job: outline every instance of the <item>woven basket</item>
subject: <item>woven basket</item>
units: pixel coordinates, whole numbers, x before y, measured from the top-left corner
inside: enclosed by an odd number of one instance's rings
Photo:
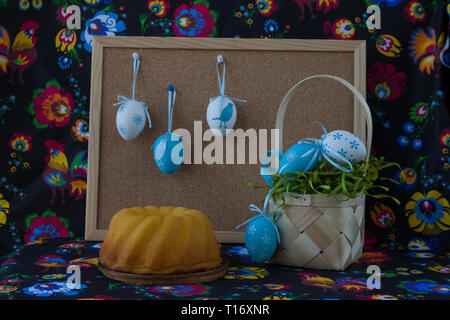
[[[333,197],[312,194],[314,195],[303,195],[299,198],[285,197],[285,206],[281,207],[279,202],[269,202],[270,211],[277,210],[281,215],[276,223],[280,236],[280,244],[269,263],[317,269],[334,270],[343,270],[361,256],[364,240],[364,225],[365,195],[361,193],[358,197],[337,202]],[[304,83],[312,79],[321,78],[327,78],[336,80],[351,90],[359,101],[362,107],[367,129],[366,138],[366,145],[367,153],[365,161],[369,160],[372,135],[372,120],[369,108],[364,98],[351,84],[339,77],[327,75],[316,75],[304,79],[295,85],[286,95],[280,105],[275,126],[279,131],[279,151],[283,150],[282,138],[283,122],[286,109],[291,98]]]

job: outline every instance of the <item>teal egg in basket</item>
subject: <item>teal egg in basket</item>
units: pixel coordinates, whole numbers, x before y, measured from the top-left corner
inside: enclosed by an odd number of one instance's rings
[[[303,172],[312,171],[317,167],[321,160],[321,150],[319,145],[306,142],[298,142],[289,148],[284,154],[281,159],[279,168],[278,173],[283,174],[281,173]]]

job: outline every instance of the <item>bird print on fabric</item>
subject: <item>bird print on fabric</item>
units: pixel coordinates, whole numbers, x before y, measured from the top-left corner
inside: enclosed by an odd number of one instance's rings
[[[70,196],[76,196],[77,201],[85,194],[87,186],[85,179],[87,175],[87,150],[82,151],[76,155],[72,162],[69,171],[68,161],[64,151],[63,145],[57,140],[52,139],[46,141],[45,144],[48,153],[45,158],[46,164],[47,164],[43,172],[42,176],[45,182],[50,188],[52,193],[51,204],[55,203],[56,191],[59,190],[62,198],[61,204],[65,204],[64,195],[64,191],[69,188],[70,192]]]
[[[3,73],[7,73],[9,67],[10,76],[8,81],[12,83],[14,82],[14,74],[18,69],[19,75],[19,81],[21,84],[25,84],[22,77],[24,71],[37,60],[37,52],[35,46],[38,40],[35,34],[39,28],[39,24],[34,21],[25,21],[22,25],[19,32],[16,36],[11,47],[10,38],[5,28],[0,25],[0,68]]]

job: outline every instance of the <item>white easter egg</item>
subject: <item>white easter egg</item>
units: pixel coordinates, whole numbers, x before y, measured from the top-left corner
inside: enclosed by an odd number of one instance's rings
[[[332,159],[332,160],[341,164],[344,164],[343,161],[336,157],[333,153],[337,153],[352,163],[356,163],[365,159],[367,151],[364,143],[353,133],[343,130],[336,130],[327,134],[323,141],[324,149],[325,154]]]
[[[116,116],[116,124],[118,131],[122,138],[128,141],[137,138],[144,128],[146,123],[145,107],[143,103],[135,100],[128,100],[121,105],[118,110]]]
[[[210,128],[215,135],[221,135],[223,136],[227,134],[226,130],[233,128],[237,118],[237,112],[236,107],[233,101],[226,97],[219,96],[217,97],[211,98],[207,110],[207,121]]]

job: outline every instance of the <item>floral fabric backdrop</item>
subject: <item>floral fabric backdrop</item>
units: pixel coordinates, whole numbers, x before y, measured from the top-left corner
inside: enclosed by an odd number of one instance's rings
[[[367,39],[367,98],[374,120],[374,137],[372,153],[400,164],[400,170],[387,173],[401,184],[388,184],[390,194],[401,200],[400,206],[388,199],[369,199],[367,203],[366,228],[366,245],[397,249],[448,250],[450,241],[449,169],[450,165],[449,86],[449,26],[450,2],[441,0],[265,0],[193,1],[157,0],[139,1],[93,0],[0,0],[0,254],[17,251],[26,244],[40,243],[46,238],[83,237],[85,217],[89,104],[92,40],[94,35],[114,36],[119,35],[183,37],[300,38],[316,39]],[[67,5],[76,4],[81,8],[81,29],[67,29]],[[372,4],[381,6],[381,29],[367,28],[367,7]]]

